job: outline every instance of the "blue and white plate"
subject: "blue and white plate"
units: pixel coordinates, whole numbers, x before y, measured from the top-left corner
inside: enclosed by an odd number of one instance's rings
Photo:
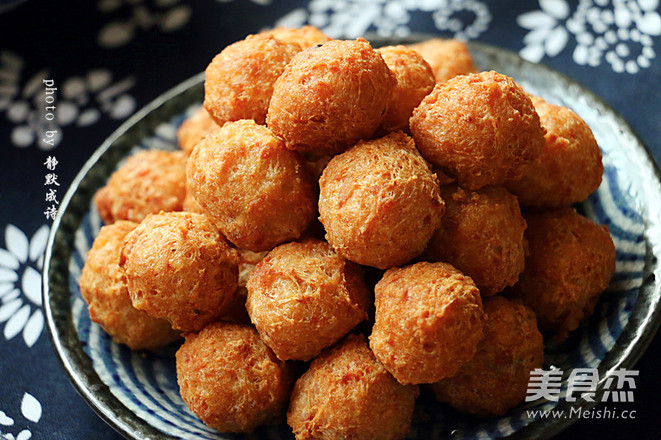
[[[51,233],[44,272],[44,301],[49,330],[59,358],[75,387],[101,417],[127,438],[144,439],[293,439],[287,424],[261,428],[251,435],[224,434],[207,427],[188,410],[178,393],[172,346],[158,353],[133,352],[114,343],[98,325],[90,321],[87,307],[81,296],[78,283],[85,256],[102,224],[90,198],[123,159],[138,149],[176,149],[176,127],[201,103],[203,95],[203,75],[198,75],[165,94],[130,119],[103,144],[81,170],[63,201]],[[529,91],[551,102],[567,106],[579,114],[592,129],[603,153],[605,176],[599,190],[576,209],[598,223],[608,225],[617,251],[616,271],[609,288],[596,307],[593,316],[560,345],[547,341],[545,369],[554,366],[564,371],[563,392],[566,391],[567,377],[573,368],[597,368],[600,376],[596,402],[605,390],[607,373],[620,368],[631,368],[641,355],[657,329],[661,318],[661,267],[657,257],[661,254],[661,184],[659,171],[649,153],[625,122],[595,96],[567,78],[545,67],[526,62],[516,55],[490,46],[473,43],[468,45],[478,68],[495,70],[512,77]],[[460,414],[423,393],[416,406],[411,439],[443,439],[549,437],[567,426],[572,420],[534,417],[530,411],[555,409],[590,408],[591,402],[538,401],[518,407],[504,417],[482,420]]]

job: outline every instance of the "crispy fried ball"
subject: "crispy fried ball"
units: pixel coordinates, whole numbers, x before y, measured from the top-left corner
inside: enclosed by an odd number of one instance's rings
[[[381,56],[370,45],[366,40],[360,38],[354,41],[332,40],[320,47],[311,48],[296,55],[276,82],[268,111],[267,124],[274,134],[282,138],[288,148],[321,156],[338,154],[352,146],[359,140],[370,138],[382,121],[396,80]]]
[[[138,225],[134,222],[119,220],[111,225],[103,226],[88,253],[79,283],[82,295],[88,305],[91,320],[99,324],[117,343],[125,344],[133,350],[154,349],[167,345],[179,338],[179,332],[174,331],[166,320],[153,318],[133,307],[129,296],[126,277],[119,265],[120,250],[126,235]]]
[[[375,287],[375,322],[370,339],[370,347],[377,358],[401,384],[432,383],[454,375],[460,367],[472,358],[483,335],[484,314],[479,291],[471,279],[446,263],[421,262],[406,267],[389,269]]]
[[[590,128],[578,115],[568,108],[548,103],[540,98],[533,97],[532,101],[540,118],[542,126],[546,129],[545,144],[539,160],[527,167],[522,178],[517,181],[508,182],[507,186],[510,191],[517,195],[522,206],[562,207],[583,201],[600,186],[604,169],[601,152]]]
[[[437,84],[434,89],[415,110],[410,121],[410,128],[418,148],[426,159],[442,168],[449,175],[457,179],[459,185],[468,189],[478,189],[483,186],[501,184],[521,177],[526,166],[536,160],[541,153],[544,143],[544,133],[538,116],[530,99],[521,88],[509,77],[492,71],[455,77],[442,84]]]
[[[250,275],[259,261],[265,257],[268,252],[261,252],[257,253],[244,249],[238,249],[239,257],[238,272],[239,270],[238,283],[238,287],[231,299],[229,303],[224,306],[220,319],[239,324],[251,324],[250,318],[246,309],[247,293],[246,285]]]
[[[440,220],[444,207],[434,175],[425,161],[418,153],[411,138],[401,132],[396,132],[379,139],[367,142],[361,142],[346,152],[333,158],[326,167],[320,180],[319,212],[321,221],[325,227],[327,240],[339,254],[354,262],[383,269],[403,264],[422,252],[427,244]]]
[[[474,357],[460,368],[457,374],[432,384],[432,389],[437,399],[463,411],[481,416],[501,416],[525,399],[531,370],[541,368],[544,361],[543,338],[537,327],[534,313],[527,307],[499,296],[484,299],[483,305],[486,316],[484,337],[478,345],[478,349]]]
[[[139,152],[132,156],[112,174],[106,185],[97,191],[94,197],[94,201],[101,218],[107,225],[119,220],[127,220],[139,223],[149,214],[164,211],[182,211],[186,190],[186,155],[183,151],[172,152],[153,150]]]
[[[247,284],[248,294],[246,306],[251,319],[265,342],[280,359],[309,360],[319,354],[322,349],[336,342],[367,317],[369,295],[359,266],[337,255],[328,243],[314,239],[308,239],[301,242],[294,242],[281,245],[272,250],[254,269]]]
[[[417,51],[400,45],[383,47],[378,50],[389,68],[395,75],[397,82],[389,102],[387,111],[381,125],[383,131],[388,132],[400,130],[408,130],[409,120],[414,110],[420,103],[422,99],[432,91],[435,83],[431,68]]]
[[[445,39],[436,38],[425,41],[409,45],[408,47],[417,51],[428,62],[432,69],[436,82],[441,83],[458,75],[463,75],[471,73],[476,73],[477,69],[474,65],[466,44],[460,41],[453,39]]]
[[[524,268],[525,256],[524,233],[526,226],[516,198],[501,187],[486,187],[476,191],[466,191],[454,185],[441,188],[441,195],[446,207],[440,226],[435,232],[422,256],[423,260],[447,262],[473,279],[483,296],[489,296],[515,284]]]
[[[183,210],[189,212],[204,214],[206,211],[197,201],[194,196],[191,189],[187,188],[186,195],[183,202]]]
[[[257,252],[268,250],[283,242],[298,238],[316,214],[316,196],[312,181],[298,154],[289,150],[265,127],[247,119],[226,124],[218,131],[204,139],[193,152],[187,164],[187,178],[194,197],[214,220],[223,233],[235,246]]]
[[[395,440],[404,439],[410,431],[415,400],[419,393],[418,387],[414,385],[404,386],[398,383],[392,376],[376,359],[368,347],[364,336],[351,334],[340,345],[324,353],[313,361],[308,371],[296,382],[287,415],[288,424],[292,427],[296,440],[322,440],[341,439],[364,440]]]
[[[264,31],[259,34],[271,35],[279,40],[290,43],[297,43],[304,49],[326,43],[332,39],[326,35],[319,29],[313,26],[307,25],[298,28],[294,28],[278,27],[271,30]]]
[[[206,69],[204,106],[217,124],[222,125],[227,122],[250,118],[260,124],[264,124],[275,81],[282,74],[285,67],[296,54],[302,50],[299,44],[285,42],[268,35],[249,35],[245,39],[229,45],[213,59]]]
[[[208,134],[220,128],[202,105],[195,113],[186,119],[177,130],[177,137],[179,146],[188,156],[192,152],[193,148]]]
[[[167,319],[175,329],[186,331],[198,331],[221,314],[223,307],[231,298],[237,287],[237,268],[238,258],[235,251],[229,247],[211,220],[206,215],[186,212],[151,214],[134,230],[127,236],[121,252],[119,263],[126,273],[129,293],[134,307],[143,310],[153,317]]]
[[[210,324],[199,332],[185,334],[185,342],[176,353],[177,379],[182,397],[190,409],[207,425],[224,432],[251,432],[259,425],[278,423],[284,415],[294,378],[292,366],[279,360],[259,337],[257,331],[251,326],[234,324],[217,321]]]
[[[615,269],[615,248],[606,226],[598,225],[567,207],[550,210],[529,212],[524,216],[528,225],[525,236],[529,244],[529,254],[526,259],[524,271],[521,275],[520,280],[513,288],[513,296],[521,298],[535,312],[540,330],[555,332],[557,339],[562,339],[578,327],[581,321],[592,313],[594,307],[604,289],[608,286]]]

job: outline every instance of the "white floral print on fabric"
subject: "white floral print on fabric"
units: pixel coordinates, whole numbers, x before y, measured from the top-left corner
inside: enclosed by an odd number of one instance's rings
[[[43,257],[50,228],[46,225],[42,225],[29,240],[22,230],[10,224],[5,227],[5,239],[6,249],[0,249],[0,324],[4,323],[2,334],[6,340],[10,340],[21,333],[28,348],[33,346],[43,331],[44,319],[41,308],[42,304],[41,291],[41,273],[43,266]]]
[[[615,72],[634,74],[645,68],[649,67],[656,56],[653,37],[661,35],[661,16],[658,10],[660,0],[580,0],[573,12],[567,0],[539,0],[540,9],[524,13],[517,18],[518,24],[529,31],[523,40],[525,45],[519,52],[522,57],[534,62],[539,62],[544,56],[554,57],[573,44],[573,61],[580,65],[599,66],[605,60]]]
[[[113,21],[102,27],[97,36],[97,43],[104,48],[113,48],[122,46],[131,41],[139,30],[148,30],[156,28],[164,32],[171,32],[180,29],[189,22],[192,13],[190,5],[182,4],[182,0],[98,0],[98,9],[103,13],[111,13],[121,15],[119,19]],[[121,13],[126,10],[126,14]]]
[[[0,411],[0,439],[5,440],[27,440],[32,437],[32,433],[29,428],[24,428],[17,433],[16,435],[9,431],[15,431],[15,427],[17,424],[14,419],[1,410]],[[42,415],[42,407],[40,402],[33,396],[29,393],[25,392],[21,401],[21,415],[28,421],[34,423],[38,423]]]
[[[297,27],[308,24],[318,27],[333,38],[356,38],[372,31],[383,37],[405,37],[411,34],[410,22],[412,13],[420,12],[431,13],[435,25],[438,30],[451,33],[453,37],[464,40],[476,38],[487,29],[491,21],[491,15],[485,2],[473,0],[311,0],[307,7],[293,10],[278,20],[275,26]]]
[[[135,77],[130,77],[114,83],[112,73],[106,69],[92,69],[83,76],[75,76],[67,79],[61,83],[56,82],[54,119],[50,122],[44,117],[47,111],[45,100],[46,87],[43,83],[44,79],[50,79],[50,69],[43,69],[24,81],[22,77],[24,63],[21,57],[8,51],[0,51],[0,113],[4,112],[9,122],[15,125],[11,132],[11,143],[17,147],[28,147],[36,144],[41,150],[50,150],[61,144],[63,133],[62,127],[70,125],[85,127],[96,123],[104,114],[113,119],[119,120],[124,119],[134,112],[137,102],[128,92],[135,84]],[[55,136],[49,138],[50,143],[43,142],[48,131],[55,132]]]

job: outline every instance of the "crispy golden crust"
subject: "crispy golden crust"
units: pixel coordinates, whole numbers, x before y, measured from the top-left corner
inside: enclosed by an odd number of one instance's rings
[[[418,52],[400,45],[383,47],[378,50],[389,68],[395,75],[397,82],[389,102],[387,111],[381,124],[381,128],[385,133],[400,130],[408,130],[409,120],[414,110],[420,103],[424,97],[432,91],[435,83],[431,68]]]
[[[134,230],[127,236],[121,252],[119,263],[126,273],[129,293],[134,307],[143,310],[153,317],[167,319],[175,329],[186,331],[198,331],[221,314],[223,307],[230,299],[237,287],[237,266],[238,258],[235,251],[227,245],[219,231],[205,215],[185,212],[150,215]]]
[[[326,43],[332,39],[326,35],[319,29],[313,26],[306,25],[299,28],[290,28],[280,27],[261,32],[260,35],[270,35],[282,41],[290,43],[297,43],[304,49]]]
[[[172,152],[153,150],[139,152],[132,156],[112,174],[106,185],[97,191],[94,197],[94,201],[101,218],[106,224],[110,224],[117,220],[128,220],[138,223],[149,214],[165,211],[182,211],[186,190],[185,184],[186,154],[180,151]]]
[[[396,132],[382,138],[367,142],[361,142],[346,152],[333,158],[326,167],[320,180],[319,212],[321,221],[326,229],[326,239],[340,255],[355,262],[384,269],[405,263],[423,251],[443,213],[444,207],[434,175],[425,161],[418,153],[411,138],[401,132]]]
[[[473,279],[483,297],[492,295],[517,282],[524,268],[525,256],[524,231],[526,227],[516,197],[509,193],[503,187],[486,187],[476,191],[465,191],[456,185],[441,188],[441,196],[445,203],[446,209],[439,227],[434,234],[421,258],[428,261],[441,261],[449,263]]]
[[[542,367],[544,360],[543,338],[537,327],[534,313],[527,307],[499,296],[484,299],[484,310],[486,314],[485,334],[474,357],[460,368],[457,374],[430,385],[437,399],[463,411],[482,416],[501,416],[524,400],[526,393],[531,370]]]
[[[208,134],[220,128],[206,110],[202,105],[195,113],[185,120],[177,130],[178,146],[188,155],[192,152],[193,148]]]
[[[478,189],[483,186],[503,184],[508,180],[519,179],[528,165],[538,158],[544,146],[544,132],[532,103],[523,90],[510,78],[495,72],[482,72],[478,74],[459,76],[437,85],[415,110],[410,121],[410,128],[417,146],[423,156],[458,181],[459,185],[467,189]]]
[[[524,216],[528,225],[525,236],[529,244],[529,254],[526,259],[524,271],[521,275],[520,280],[512,289],[512,294],[520,298],[535,312],[540,329],[554,332],[559,339],[565,338],[569,332],[575,330],[583,319],[590,315],[603,290],[607,287],[615,269],[615,248],[606,226],[601,226],[578,214],[572,208],[559,208],[559,209],[529,212]]]
[[[478,72],[474,65],[466,44],[458,40],[434,38],[423,42],[408,45],[408,47],[420,53],[425,60],[429,63],[433,72],[436,82],[441,83],[446,81],[458,75],[461,75]]]
[[[294,378],[292,366],[277,359],[271,351],[261,340],[255,329],[249,326],[217,322],[210,324],[197,334],[189,333],[185,335],[186,341],[176,353],[177,378],[182,398],[188,406],[205,424],[224,432],[252,432],[258,425],[278,423],[284,415]]]
[[[411,422],[415,399],[419,393],[417,385],[404,386],[399,384],[375,358],[362,335],[349,335],[340,345],[324,353],[313,361],[308,371],[296,382],[287,415],[288,424],[292,427],[296,440],[330,440],[341,439],[364,440],[395,440],[404,439],[411,429]]]
[[[319,354],[322,349],[336,342],[367,317],[369,295],[359,266],[337,255],[328,243],[314,239],[280,245],[272,250],[254,269],[247,284],[248,294],[246,307],[253,323],[266,343],[280,359],[309,360]]]
[[[375,287],[375,322],[370,339],[370,346],[377,358],[401,384],[432,383],[455,374],[462,365],[472,358],[483,335],[484,314],[480,294],[472,280],[446,263],[435,263],[422,262],[403,268],[394,268],[387,271]]]
[[[245,39],[229,45],[213,59],[206,69],[204,106],[217,124],[222,126],[225,122],[251,118],[259,124],[264,124],[275,81],[282,73],[285,67],[296,54],[302,50],[298,43],[286,43],[269,35],[249,35]]]
[[[355,144],[359,139],[368,139],[375,131],[383,119],[396,80],[379,54],[363,38],[353,41],[332,40],[320,47],[310,48],[296,55],[276,82],[267,117],[267,124],[274,134],[282,138],[288,148],[321,156],[338,154]]]
[[[97,323],[118,343],[125,344],[133,350],[154,349],[167,345],[179,338],[179,332],[174,331],[166,320],[152,318],[142,311],[137,310],[132,306],[128,290],[126,277],[119,265],[120,250],[126,235],[136,227],[137,223],[120,220],[111,225],[103,226],[88,253],[79,283],[82,295],[89,307],[90,318]]]
[[[266,127],[257,125],[254,121],[243,120],[226,124],[218,131],[204,139],[193,152],[187,164],[188,183],[194,197],[213,219],[226,237],[236,246],[254,251],[269,250],[283,242],[298,238],[316,214],[316,196],[311,179],[298,154],[285,148],[282,142],[275,138]]]
[[[532,101],[540,118],[542,126],[546,129],[545,144],[539,160],[527,167],[521,180],[508,182],[507,186],[510,191],[516,194],[522,206],[562,207],[583,201],[600,186],[604,169],[601,152],[590,128],[579,116],[568,108],[551,104],[533,96]]]

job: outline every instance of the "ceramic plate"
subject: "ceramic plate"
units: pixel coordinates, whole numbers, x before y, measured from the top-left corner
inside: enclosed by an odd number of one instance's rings
[[[176,149],[175,132],[180,123],[200,105],[203,97],[203,77],[201,73],[164,94],[125,123],[96,151],[77,176],[62,203],[51,233],[44,272],[44,306],[51,338],[62,365],[76,388],[98,414],[127,438],[144,439],[293,439],[287,424],[261,428],[251,435],[227,435],[208,428],[189,411],[178,394],[172,346],[157,353],[133,352],[114,343],[90,318],[77,284],[85,257],[102,223],[90,199],[123,159],[139,149]],[[598,368],[600,378],[597,396],[603,394],[607,372],[619,368],[631,368],[643,352],[658,327],[661,315],[661,270],[658,258],[661,253],[661,185],[659,173],[650,154],[624,121],[594,95],[564,76],[543,66],[529,63],[512,53],[472,42],[469,47],[478,68],[495,70],[512,77],[529,91],[554,103],[567,106],[580,115],[592,129],[603,153],[605,172],[602,185],[587,201],[576,207],[580,212],[599,223],[608,225],[617,250],[616,273],[590,319],[561,344],[546,343],[545,369],[555,365],[565,372],[562,391],[566,390],[567,377],[573,368]],[[580,400],[576,403],[539,401],[515,408],[506,417],[482,420],[462,415],[436,401],[424,391],[416,404],[411,439],[460,439],[494,437],[550,437],[568,425],[572,420],[529,418],[529,410],[588,408],[591,403]]]

